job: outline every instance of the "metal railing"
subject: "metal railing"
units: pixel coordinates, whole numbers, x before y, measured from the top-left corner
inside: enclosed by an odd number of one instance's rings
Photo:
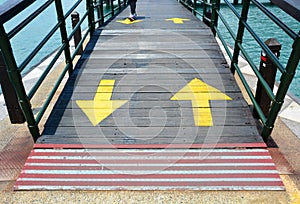
[[[228,21],[220,9],[220,0],[178,0],[182,3],[196,14],[200,15],[204,21],[206,21],[211,28],[214,34],[218,36],[224,47],[231,61],[230,68],[233,74],[236,72],[241,80],[246,90],[261,121],[263,126],[261,134],[265,142],[271,134],[275,121],[282,106],[289,87],[294,77],[300,58],[300,32],[297,34],[272,13],[262,4],[256,0],[243,0],[242,9],[240,13],[229,0],[224,0],[224,2],[232,12],[232,17],[236,17],[238,21],[238,28],[236,32],[230,27]],[[293,43],[286,67],[278,60],[278,56],[275,55],[255,32],[247,22],[250,4],[256,6],[266,16],[284,32],[290,37]],[[281,74],[279,86],[276,95],[273,91],[264,78],[248,53],[247,49],[243,45],[244,33],[246,29],[249,32],[253,39],[261,48],[266,55],[277,68]],[[267,117],[263,112],[241,70],[238,64],[238,59],[241,52],[254,72],[259,82],[261,83],[264,90],[272,102]],[[218,22],[223,23],[235,43],[232,53],[230,49],[220,30],[218,28]],[[197,11],[202,9],[202,12]]]
[[[70,74],[73,72],[73,62],[78,52],[89,35],[92,36],[97,22],[101,25],[118,13],[126,6],[126,0],[116,0],[118,1],[110,0],[109,5],[106,5],[104,0],[77,0],[68,11],[64,12],[63,9],[62,0],[48,0],[39,7],[25,19],[16,26],[9,32],[5,31],[4,24],[7,22],[21,11],[30,7],[35,0],[15,0],[16,6],[12,8],[1,17],[0,32],[0,50],[5,63],[8,75],[16,93],[19,103],[31,134],[35,141],[37,140],[40,135],[38,125],[67,72]],[[54,4],[56,13],[52,14],[57,16],[57,22],[50,31],[33,50],[23,62],[18,66],[13,52],[13,48],[10,40],[47,9]],[[61,39],[60,45],[55,54],[52,60],[32,88],[26,93],[22,79],[22,73],[27,66],[53,36],[59,30]],[[62,54],[64,52],[65,61],[65,65],[62,71],[55,81],[50,93],[36,115],[34,115],[31,101],[40,87],[47,77],[49,73],[54,67],[55,64]],[[74,28],[74,29],[68,32],[66,26],[66,21],[79,5],[86,7],[85,12],[81,13],[81,19]],[[84,33],[82,38],[73,52],[71,51],[69,42],[83,23],[83,22],[87,22],[88,26]],[[107,11],[110,7],[110,11],[104,12],[104,5]],[[96,13],[97,18],[94,17]]]

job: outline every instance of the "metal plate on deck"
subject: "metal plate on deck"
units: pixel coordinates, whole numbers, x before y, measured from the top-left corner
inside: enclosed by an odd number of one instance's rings
[[[15,190],[284,190],[284,187],[274,164],[268,150],[264,149],[170,149],[102,149],[92,148],[88,149],[82,148],[55,149],[37,148],[32,150],[20,175],[15,184]]]

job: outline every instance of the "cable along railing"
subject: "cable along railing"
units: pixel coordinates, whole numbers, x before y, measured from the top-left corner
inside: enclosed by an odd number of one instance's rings
[[[221,0],[178,0],[211,27],[213,33],[219,38],[223,45],[225,50],[231,61],[230,68],[232,73],[237,73],[243,85],[253,104],[254,109],[263,126],[262,128],[261,135],[266,142],[274,127],[275,121],[283,104],[290,85],[295,75],[296,70],[299,63],[300,55],[300,31],[297,33],[292,30],[289,26],[284,23],[263,5],[263,4],[256,0],[242,0],[242,8],[240,13],[233,4],[239,2],[226,0],[221,1],[233,12],[231,16],[236,18],[238,23],[237,29],[236,33],[231,27],[228,21],[220,8]],[[266,16],[284,32],[288,35],[293,42],[286,66],[278,60],[278,54],[269,48],[265,43],[260,36],[259,37],[247,22],[250,5],[255,6]],[[279,72],[281,74],[277,92],[274,93],[273,89],[262,74],[247,50],[243,45],[245,29],[251,35],[253,40],[262,48],[263,58],[268,58],[272,64]],[[245,58],[255,74],[263,90],[271,102],[268,109],[268,113],[265,113],[247,81],[240,68],[238,63],[238,59],[241,54]],[[233,51],[229,46],[223,35],[224,30],[220,30],[217,25],[222,23],[230,35],[234,42]]]
[[[78,0],[73,3],[70,9],[65,12],[63,9],[62,0],[47,0],[26,17],[22,22],[15,26],[10,31],[6,31],[4,25],[21,12],[31,7],[36,0],[10,0],[1,5],[0,12],[0,49],[3,60],[2,60],[16,96],[17,102],[20,106],[22,116],[23,115],[34,141],[36,141],[40,135],[40,131],[38,126],[48,107],[64,78],[67,72],[71,75],[73,71],[74,66],[73,62],[75,58],[88,36],[92,36],[95,29],[96,23],[100,26],[119,12],[126,6],[126,0]],[[55,8],[53,15],[57,16],[57,22],[33,50],[20,65],[17,65],[16,58],[14,55],[14,48],[12,45],[11,40],[38,17],[53,5]],[[60,32],[60,44],[55,53],[53,58],[31,89],[27,93],[22,78],[24,70],[50,39],[52,39],[56,32]],[[65,65],[62,71],[57,78],[49,94],[41,107],[32,107],[31,101],[47,77],[62,54],[64,54],[65,61]],[[81,20],[78,21],[76,26],[70,31],[66,27],[68,19],[70,23],[71,14],[80,6],[85,6],[85,11],[80,14]],[[83,24],[86,21],[87,27],[82,34],[82,37],[72,52],[70,47],[70,42]],[[1,83],[2,89],[9,85]],[[39,109],[35,115],[33,109]],[[47,53],[46,57],[51,53]]]

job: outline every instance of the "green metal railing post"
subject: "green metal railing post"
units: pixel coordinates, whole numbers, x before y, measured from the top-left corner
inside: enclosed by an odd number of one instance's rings
[[[90,36],[91,38],[95,30],[95,23],[94,10],[93,1],[91,0],[86,0],[86,7],[88,11],[88,25],[90,28]]]
[[[202,21],[205,22],[205,18],[207,11],[207,5],[206,4],[207,0],[203,0],[202,4],[203,2],[203,12]]]
[[[100,24],[103,25],[104,23],[104,9],[103,2],[104,1],[100,0],[100,19],[101,17]]]
[[[97,4],[96,8],[97,12],[97,17],[99,21],[98,23],[98,27],[101,27],[99,26],[103,25],[103,1],[101,0],[97,0]]]
[[[60,28],[62,44],[65,45],[64,54],[65,52],[65,61],[68,66],[69,63],[69,70],[68,68],[69,75],[71,75],[73,71],[73,63],[71,58],[70,47],[67,32],[66,28],[66,24],[63,11],[61,0],[55,0],[55,3],[57,15],[58,21],[60,24]]]
[[[300,55],[300,31],[293,44],[293,49],[287,64],[286,69],[282,76],[280,80],[280,84],[276,95],[275,100],[272,104],[270,112],[266,122],[266,124],[263,129],[261,135],[266,142],[271,133],[273,129],[275,121],[280,110],[282,106],[290,84],[294,78],[295,72],[299,63]]]
[[[111,0],[111,15],[114,16],[114,0]]]
[[[3,55],[9,77],[14,87],[14,89],[18,98],[19,103],[25,118],[27,122],[28,127],[33,137],[34,141],[36,141],[40,135],[38,126],[36,122],[32,111],[30,102],[26,94],[26,92],[22,82],[22,78],[20,73],[18,70],[17,65],[15,60],[10,42],[8,37],[3,26],[4,25],[0,25],[0,48]]]
[[[121,0],[118,0],[118,4],[119,12],[121,11]]]
[[[239,25],[236,39],[234,48],[233,57],[232,59],[230,68],[232,73],[234,74],[235,72],[235,64],[238,64],[238,59],[240,51],[239,45],[242,44],[242,41],[244,33],[245,27],[244,22],[246,22],[247,21],[248,13],[250,5],[250,0],[246,0],[244,1],[243,2],[243,6],[241,16],[239,20]]]
[[[194,0],[193,5],[193,15],[196,15],[197,5],[197,0]]]
[[[218,17],[217,10],[220,10],[220,0],[213,0],[212,3],[212,10],[211,25],[210,24],[211,28],[211,29],[213,33],[215,37],[216,35],[216,31],[215,27],[216,29],[218,22]]]
[[[9,78],[9,77],[2,53],[0,48],[0,83],[6,106],[9,117],[12,124],[21,124],[25,122],[26,121],[18,100],[18,98],[15,92],[14,87]]]

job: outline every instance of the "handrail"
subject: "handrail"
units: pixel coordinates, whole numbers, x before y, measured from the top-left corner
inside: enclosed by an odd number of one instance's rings
[[[110,0],[112,10],[108,14],[95,9],[98,5],[104,9],[104,5],[108,7],[102,0],[85,0],[86,5],[83,5],[84,0],[77,0],[66,13],[64,12],[62,6],[62,0],[49,0],[44,3],[9,32],[6,31],[3,25],[22,10],[27,9],[23,6],[29,6],[36,0],[16,0],[15,8],[11,8],[13,11],[2,12],[0,30],[0,50],[6,63],[8,74],[13,85],[29,129],[35,142],[40,135],[38,125],[43,117],[43,116],[67,72],[72,73],[73,69],[73,62],[81,47],[90,34],[91,37],[95,29],[96,22],[94,17],[96,12],[98,17],[104,22],[108,20],[123,9],[126,5],[126,0],[117,0],[117,5],[114,4],[114,0]],[[55,3],[57,22],[53,27],[18,67],[17,65],[10,40],[21,31],[29,24],[46,10]],[[52,39],[54,35],[58,31],[60,31],[61,39],[61,44],[55,52],[55,54],[52,60],[45,69],[41,75],[27,94],[21,77],[24,70],[32,60],[40,51],[50,39]],[[56,80],[48,96],[36,115],[34,116],[30,101],[32,100],[46,78],[63,52],[65,56],[65,66]],[[80,15],[83,16],[73,30],[69,31],[66,28],[66,21],[79,5],[86,6],[86,11]],[[84,31],[83,36],[75,49],[71,51],[69,43],[84,22],[88,22],[88,28]],[[5,12],[10,15],[5,16]],[[110,15],[110,18],[106,18]]]
[[[265,142],[271,134],[276,119],[281,108],[290,85],[294,77],[296,69],[299,63],[300,55],[300,32],[296,33],[279,19],[262,4],[256,0],[243,0],[242,11],[238,12],[234,5],[228,0],[222,0],[225,4],[232,12],[238,21],[238,29],[236,33],[231,29],[227,20],[222,14],[222,10],[217,6],[220,5],[220,0],[211,0],[211,5],[202,6],[202,20],[209,20],[211,28],[214,34],[217,34],[226,51],[231,61],[231,70],[234,75],[235,71],[236,71],[251,100],[260,120],[261,120],[263,126],[261,134]],[[292,50],[287,65],[285,66],[280,62],[278,58],[264,42],[255,32],[247,22],[250,5],[255,6],[275,24],[287,34],[293,41]],[[252,37],[265,53],[273,64],[281,73],[280,82],[277,93],[275,94],[272,87],[270,87],[249,55],[247,49],[243,47],[244,31],[245,29],[250,33]],[[271,102],[271,106],[268,114],[266,115],[262,110],[249,85],[239,67],[238,62],[238,57],[241,52],[254,72],[258,80],[262,85],[263,88],[266,92]],[[232,52],[218,27],[218,18],[229,33],[231,38],[234,40],[235,44]],[[205,0],[195,0],[188,8],[194,12],[193,10],[197,10],[201,9],[198,5],[202,4]],[[212,10],[212,16],[211,20],[207,19],[204,14],[207,12],[207,7]],[[186,6],[186,1],[182,0],[177,0]]]

